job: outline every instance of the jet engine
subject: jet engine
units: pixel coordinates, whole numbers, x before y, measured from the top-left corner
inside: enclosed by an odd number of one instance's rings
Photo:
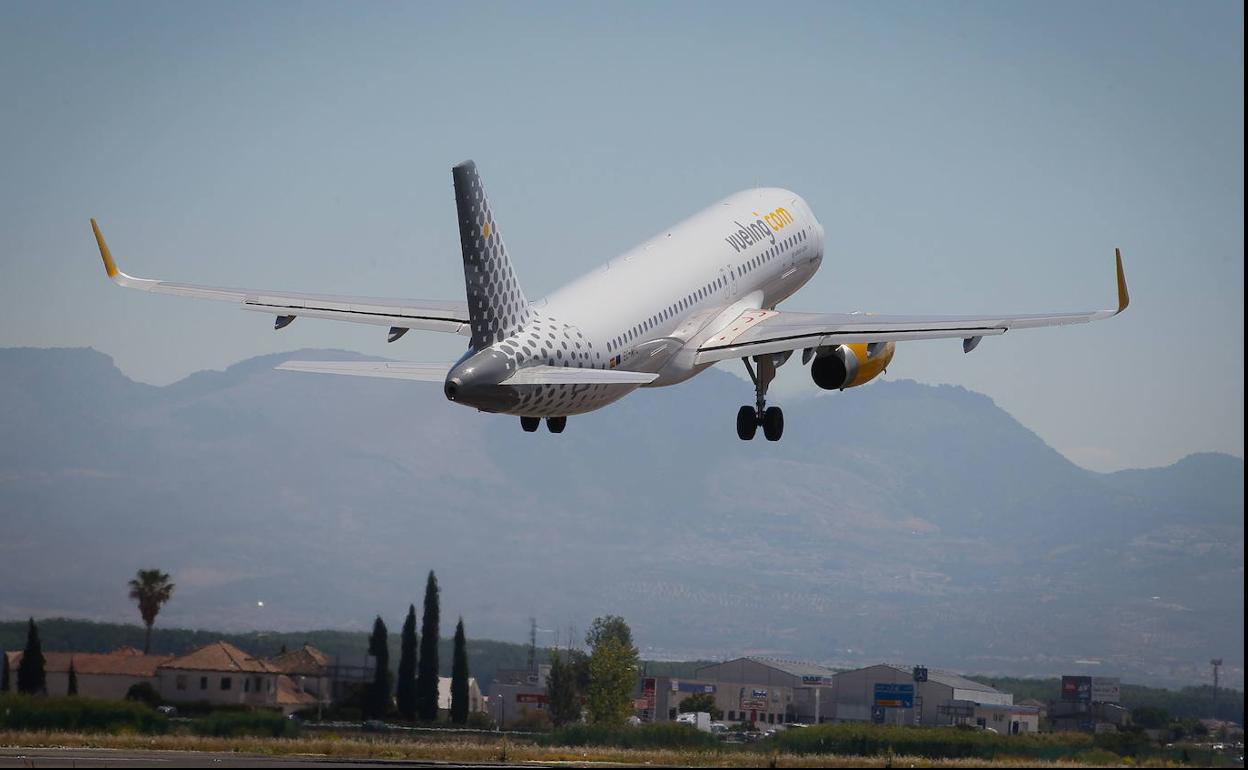
[[[895,342],[864,344],[846,344],[816,349],[811,367],[811,376],[816,385],[825,390],[839,390],[864,384],[875,378],[887,368],[895,353]]]

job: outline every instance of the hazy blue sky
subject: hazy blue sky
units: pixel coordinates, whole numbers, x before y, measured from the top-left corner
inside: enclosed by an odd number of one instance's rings
[[[1006,334],[964,357],[957,341],[903,344],[888,376],[959,384],[988,394],[1074,461],[1098,469],[1167,463],[1196,450],[1243,452],[1244,236],[1243,10],[1240,3],[869,3],[702,4],[582,3],[28,3],[0,2],[0,345],[92,346],[112,355],[130,377],[159,384],[263,352],[328,345],[412,360],[452,360],[464,341],[417,332],[386,346],[383,329],[304,319],[275,334],[269,317],[222,305],[121,291],[105,281],[86,219],[98,216],[123,269],[137,275],[228,285],[458,299],[463,288],[449,166],[468,157],[478,161],[520,278],[533,298],[731,191],[760,184],[790,187],[807,198],[828,231],[823,270],[786,308],[948,313],[1082,309],[1114,305],[1112,248],[1123,247],[1134,305],[1126,315],[1097,325]],[[815,392],[798,366],[789,366],[778,385],[782,399]],[[827,398],[827,429],[854,400],[852,391]],[[413,387],[412,398],[442,398],[439,390]]]

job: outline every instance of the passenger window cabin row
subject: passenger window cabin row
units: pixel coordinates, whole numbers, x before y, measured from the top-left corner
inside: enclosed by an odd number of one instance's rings
[[[673,318],[677,313],[691,308],[700,301],[712,295],[714,291],[725,287],[728,283],[725,278],[721,277],[680,299],[614,338],[608,344],[608,351],[613,352],[625,344],[638,338],[646,332],[656,327],[662,322]],[[781,241],[735,269],[736,276],[740,277],[787,252],[788,249],[807,239],[806,230],[801,230],[789,238]]]

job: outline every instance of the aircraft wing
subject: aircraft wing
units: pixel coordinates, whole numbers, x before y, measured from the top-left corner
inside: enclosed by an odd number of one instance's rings
[[[368,361],[288,361],[276,367],[280,370],[436,382],[443,382],[454,363],[428,364],[404,362]],[[617,370],[592,369],[538,365],[519,369],[500,384],[505,385],[546,385],[615,384],[646,384],[657,378],[658,374]]]
[[[836,314],[793,313],[762,310],[747,311],[701,344],[695,360],[700,364],[735,358],[844,344],[947,338],[963,338],[966,353],[974,348],[983,336],[1004,334],[1007,330],[1084,323],[1111,317],[1125,310],[1129,302],[1120,252],[1115,249],[1118,291],[1117,310],[1014,315],[916,316],[863,314]]]
[[[156,293],[233,302],[248,310],[271,313],[277,316],[275,327],[281,329],[299,316],[312,317],[392,327],[391,340],[397,339],[408,328],[464,334],[470,334],[467,302],[357,297],[204,286],[133,277],[119,270],[96,222],[93,218],[91,222],[108,277],[120,286]]]
[[[452,367],[453,363],[438,363],[430,364],[405,362],[369,361],[287,361],[276,367],[280,370],[409,380],[431,382],[443,382],[448,372]]]

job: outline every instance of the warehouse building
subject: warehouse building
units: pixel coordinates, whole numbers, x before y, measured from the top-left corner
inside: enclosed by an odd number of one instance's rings
[[[992,729],[1004,735],[1039,731],[1039,708],[1013,705],[1013,695],[956,674],[920,666],[910,667],[888,663],[837,673],[834,678],[834,703],[828,714],[837,721],[869,721],[886,724],[931,726],[964,724]]]
[[[904,725],[972,725],[1006,734],[1039,732],[1040,708],[1014,704],[1012,695],[953,673],[919,667],[883,664],[839,672],[822,665],[761,658],[746,657],[698,668],[693,679],[657,678],[641,680],[641,697],[637,703],[639,715],[659,720],[674,718],[682,699],[696,693],[711,693],[727,722],[748,722],[760,725],[809,724],[831,721],[857,721]]]
[[[826,721],[830,716],[829,706],[833,703],[832,693],[835,671],[822,665],[760,658],[744,657],[722,663],[705,666],[696,670],[691,689],[713,687],[717,707],[723,711],[725,721],[772,725],[797,722],[810,724]]]

